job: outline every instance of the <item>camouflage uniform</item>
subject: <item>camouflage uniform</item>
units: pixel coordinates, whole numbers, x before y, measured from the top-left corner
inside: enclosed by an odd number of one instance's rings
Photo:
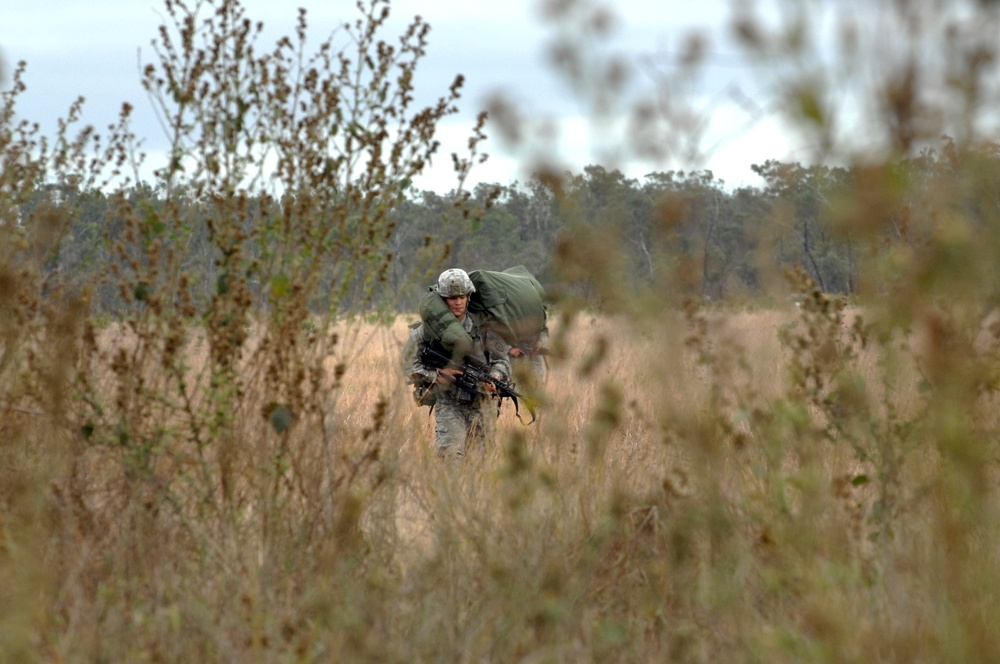
[[[497,413],[495,402],[491,396],[482,394],[471,394],[455,385],[442,385],[436,382],[437,371],[422,364],[418,354],[414,353],[408,360],[406,374],[413,383],[431,383],[434,396],[435,428],[435,449],[439,456],[460,459],[474,445],[484,454],[487,442],[493,438]],[[507,382],[511,372],[507,354],[509,347],[500,336],[486,328],[481,317],[470,312],[466,314],[461,324],[475,342],[473,356],[486,363],[494,377]],[[413,330],[410,337],[413,347],[430,340],[430,334],[422,324]]]

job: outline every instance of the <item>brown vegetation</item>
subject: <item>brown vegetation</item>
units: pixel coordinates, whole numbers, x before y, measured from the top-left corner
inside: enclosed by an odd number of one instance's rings
[[[342,323],[335,332],[349,343],[351,360],[329,402],[279,428],[260,382],[250,382],[232,422],[232,447],[198,444],[178,418],[160,444],[144,449],[93,443],[93,435],[59,425],[49,413],[13,412],[4,433],[21,443],[5,452],[4,569],[13,602],[3,621],[8,655],[68,661],[269,661],[347,659],[506,661],[523,658],[562,661],[819,661],[836,660],[937,661],[948,652],[990,651],[990,606],[979,590],[996,583],[988,517],[997,508],[992,463],[965,472],[982,479],[977,488],[959,481],[958,466],[922,432],[916,364],[901,367],[890,393],[880,383],[884,351],[851,346],[852,329],[833,313],[829,349],[797,349],[779,341],[817,326],[824,310],[807,304],[804,311],[690,311],[637,322],[582,314],[553,324],[556,354],[540,420],[524,427],[505,404],[498,440],[485,456],[450,465],[432,455],[432,419],[412,403],[397,366],[405,324]],[[829,391],[842,401],[810,400],[796,370],[832,377],[824,363],[854,352],[858,373]],[[195,334],[185,362],[194,383],[209,357]],[[97,339],[104,353],[131,346],[127,333],[109,327]],[[795,365],[795,355],[816,351],[811,363]],[[116,379],[106,375],[97,380],[110,391]]]
[[[398,367],[405,326],[378,300],[393,260],[391,212],[436,149],[436,123],[454,111],[460,79],[430,108],[413,109],[412,74],[427,41],[420,20],[392,44],[379,38],[389,5],[372,0],[345,30],[347,47],[324,43],[314,58],[304,52],[305,21],[270,53],[252,48],[257,30],[234,0],[207,2],[217,11],[196,21],[182,2],[166,0],[167,25],[143,81],[174,134],[170,163],[157,173],[157,195],[122,175],[134,154],[127,107],[103,139],[87,128],[70,135],[78,104],[50,147],[12,113],[22,85],[18,68],[0,116],[0,660],[73,662],[510,661],[539,662],[1000,662],[1000,517],[997,488],[1000,339],[994,316],[1000,236],[992,167],[972,139],[951,142],[946,177],[921,195],[921,215],[912,214],[916,183],[894,175],[891,155],[829,207],[859,259],[849,266],[858,301],[829,295],[801,267],[763,281],[789,285],[799,306],[780,311],[682,300],[672,286],[705,271],[692,256],[668,262],[649,288],[622,280],[627,255],[608,245],[617,219],[559,238],[553,271],[552,368],[537,423],[524,427],[504,405],[498,439],[484,457],[444,464],[431,453],[431,419],[413,404]],[[107,197],[105,232],[87,238],[88,278],[61,271],[57,258],[86,196]],[[919,121],[911,67],[906,66],[885,126],[908,157]],[[833,129],[814,88],[787,85],[803,120],[832,149]],[[800,24],[772,39],[747,16],[737,26],[746,48],[806,49]],[[974,49],[945,73],[975,109],[983,52]],[[439,265],[452,248],[427,238],[414,271]],[[455,158],[460,183],[476,157],[482,124],[474,128],[468,159]],[[475,216],[459,194],[456,224]],[[273,146],[277,165],[267,176],[264,157]]]

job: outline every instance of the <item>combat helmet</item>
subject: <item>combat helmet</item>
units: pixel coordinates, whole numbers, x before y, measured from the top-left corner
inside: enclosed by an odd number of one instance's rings
[[[453,268],[444,271],[439,277],[438,281],[437,290],[441,297],[453,297],[463,295],[468,295],[476,291],[476,289],[469,275],[462,269]]]

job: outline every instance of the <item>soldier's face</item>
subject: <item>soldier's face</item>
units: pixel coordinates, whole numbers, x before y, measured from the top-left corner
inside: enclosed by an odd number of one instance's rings
[[[459,295],[445,298],[447,305],[451,311],[457,318],[462,319],[466,313],[469,296],[467,295]]]

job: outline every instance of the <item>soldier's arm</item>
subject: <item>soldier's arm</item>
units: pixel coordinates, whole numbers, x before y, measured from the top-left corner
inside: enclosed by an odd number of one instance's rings
[[[511,366],[508,358],[509,346],[499,335],[492,331],[488,331],[485,340],[485,349],[491,375],[505,382],[509,381],[511,372]]]
[[[411,344],[409,344],[412,350],[411,354],[407,359],[406,373],[410,380],[414,382],[421,380],[425,380],[433,382],[437,379],[437,371],[424,365],[420,362],[418,349],[423,340],[422,328],[419,327],[411,331]]]

